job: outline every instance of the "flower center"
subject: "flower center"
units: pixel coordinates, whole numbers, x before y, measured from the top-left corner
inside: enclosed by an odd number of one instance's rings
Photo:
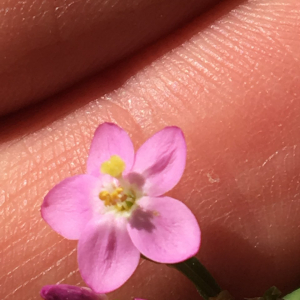
[[[101,191],[99,195],[99,198],[103,201],[104,201],[105,206],[113,208],[117,210],[118,211],[129,211],[135,203],[136,197],[134,191],[130,190],[125,193],[122,187],[118,187],[113,190],[113,192],[109,192],[106,190]]]
[[[137,197],[135,192],[126,182],[123,178],[122,174],[126,166],[124,161],[117,155],[113,155],[110,159],[102,163],[101,167],[101,171],[103,174],[107,174],[117,179],[117,182],[113,182],[108,188],[103,190],[99,193],[99,197],[104,203],[106,207],[114,209],[119,212],[126,211],[130,211],[135,203]]]

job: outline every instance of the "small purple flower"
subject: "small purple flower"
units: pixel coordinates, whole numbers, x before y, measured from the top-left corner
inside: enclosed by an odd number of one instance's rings
[[[66,238],[78,240],[78,259],[79,269],[84,280],[93,290],[99,293],[105,293],[117,289],[131,276],[139,263],[140,253],[152,260],[162,263],[175,263],[186,260],[198,252],[200,244],[200,228],[192,212],[180,201],[162,195],[173,188],[179,181],[184,171],[186,158],[186,144],[182,131],[177,127],[167,127],[157,133],[145,142],[135,155],[133,145],[127,133],[115,124],[105,123],[97,128],[91,146],[87,164],[87,174],[74,176],[64,180],[53,188],[45,197],[41,210],[43,218],[53,229]]]
[[[42,288],[40,292],[41,297],[46,300],[106,300],[108,299],[106,295],[102,294],[97,294],[90,290],[91,289],[81,287],[64,284],[58,284],[56,285],[47,285]]]

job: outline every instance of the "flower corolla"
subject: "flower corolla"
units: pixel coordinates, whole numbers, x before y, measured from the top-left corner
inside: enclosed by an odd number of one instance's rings
[[[97,293],[105,293],[117,289],[132,275],[138,265],[141,254],[154,261],[162,263],[175,263],[186,260],[198,252],[200,244],[200,229],[196,219],[187,206],[178,200],[162,195],[172,189],[179,181],[184,171],[186,159],[186,144],[182,131],[177,127],[167,127],[156,133],[141,146],[135,154],[133,145],[127,133],[115,124],[104,123],[97,128],[91,145],[87,163],[87,170],[86,174],[70,177],[57,184],[46,196],[42,205],[41,212],[44,219],[51,227],[65,238],[78,240],[78,261],[80,273],[87,284]]]

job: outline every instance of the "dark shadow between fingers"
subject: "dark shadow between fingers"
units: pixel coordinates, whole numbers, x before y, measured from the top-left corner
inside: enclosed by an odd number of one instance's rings
[[[146,48],[140,53],[122,61],[122,62],[111,67],[107,70],[87,79],[60,93],[39,103],[33,104],[16,112],[0,117],[0,128],[2,128],[0,135],[0,144],[16,141],[62,118],[83,107],[89,103],[98,100],[100,104],[103,97],[123,86],[127,80],[139,73],[143,69],[169,52],[180,46],[189,40],[196,34],[203,30],[228,13],[237,6],[244,2],[244,0],[236,0],[234,1],[227,1],[220,4],[207,11],[204,15],[198,18],[182,29],[178,30],[166,38],[161,39],[156,43]]]

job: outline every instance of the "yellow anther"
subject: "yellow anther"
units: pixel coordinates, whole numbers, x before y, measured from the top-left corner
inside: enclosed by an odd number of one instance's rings
[[[110,196],[109,192],[104,190],[105,191],[101,191],[99,195],[99,198],[104,201],[108,198],[110,198]]]
[[[119,187],[118,188],[117,187],[115,191],[119,194],[121,194],[123,192],[123,188]]]
[[[122,175],[122,173],[125,169],[125,164],[123,160],[117,155],[113,155],[110,159],[102,163],[101,168],[101,172],[104,174],[108,174],[112,176],[113,177],[118,177]]]
[[[119,212],[129,211],[135,203],[136,198],[135,197],[134,193],[130,191],[129,195],[125,193],[122,187],[117,187],[111,192],[110,192],[106,190],[101,191],[99,194],[99,198],[103,201],[105,206],[112,208]]]
[[[117,194],[115,191],[112,193],[111,192],[111,197],[113,201],[120,199],[119,198],[118,192]]]
[[[111,195],[112,200],[115,201],[119,199],[119,197],[117,193],[115,192],[114,191]]]
[[[107,191],[102,191],[101,193],[100,191],[99,197],[102,201],[103,200],[105,205],[107,206],[112,204],[112,199],[110,193]]]

